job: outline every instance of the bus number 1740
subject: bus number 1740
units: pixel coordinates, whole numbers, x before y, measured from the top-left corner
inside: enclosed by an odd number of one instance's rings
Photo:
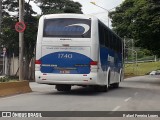
[[[58,58],[62,58],[60,59],[64,58],[67,59],[71,59],[72,58],[72,54],[67,54],[63,53],[65,54],[62,53],[60,54],[58,54]]]

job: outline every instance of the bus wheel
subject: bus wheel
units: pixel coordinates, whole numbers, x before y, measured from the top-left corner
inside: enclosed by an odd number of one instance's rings
[[[71,85],[56,85],[57,92],[58,91],[70,91],[71,89]]]
[[[108,86],[106,85],[102,86],[96,85],[95,87],[94,85],[94,90],[97,92],[107,92],[108,90]]]
[[[112,86],[114,88],[118,88],[119,87],[119,83],[113,83]]]

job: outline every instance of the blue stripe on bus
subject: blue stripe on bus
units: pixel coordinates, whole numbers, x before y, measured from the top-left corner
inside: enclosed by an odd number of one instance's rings
[[[109,68],[110,66],[111,70],[115,69],[113,70],[119,72],[120,68],[122,68],[122,58],[121,53],[117,53],[110,49],[106,47],[102,46],[100,48],[100,56],[101,66],[103,71],[107,71],[108,70],[108,66]],[[114,58],[114,61],[112,62],[107,60],[109,59],[108,56],[110,56]]]
[[[63,73],[64,70],[68,71],[68,74],[89,74],[90,72],[90,63],[92,60],[88,57],[85,55],[79,53],[73,52],[68,52],[64,51],[66,52],[57,52],[49,54],[48,54],[44,56],[40,59],[42,63],[41,68],[41,72],[44,73],[54,73],[59,74]]]

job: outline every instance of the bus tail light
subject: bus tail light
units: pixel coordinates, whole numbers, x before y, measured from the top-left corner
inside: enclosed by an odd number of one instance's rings
[[[92,61],[91,60],[90,65],[98,65],[98,62],[96,61]]]
[[[91,72],[97,72],[98,66],[98,62],[96,61],[92,61],[91,60],[90,65]]]
[[[40,65],[42,62],[40,60],[36,60],[35,63],[35,64]]]
[[[35,63],[35,71],[40,71],[40,67],[42,63],[40,60],[36,60]]]

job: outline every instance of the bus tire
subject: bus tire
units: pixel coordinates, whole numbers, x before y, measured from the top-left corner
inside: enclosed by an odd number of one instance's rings
[[[97,92],[107,92],[108,90],[108,86],[106,85],[103,86],[97,85],[95,87],[94,85],[94,90]]]
[[[70,91],[71,89],[71,85],[56,85],[57,92],[58,91]]]
[[[120,74],[119,78],[120,76],[119,81],[120,83],[122,80],[122,70],[121,70]]]
[[[119,83],[113,83],[112,86],[114,88],[118,88],[119,87]]]
[[[113,89],[114,88],[118,88],[119,86],[120,81],[121,83],[121,79],[122,75],[120,71],[119,80],[119,82],[115,83],[112,84]]]
[[[111,72],[109,70],[108,77],[108,89],[110,85],[111,76]]]

